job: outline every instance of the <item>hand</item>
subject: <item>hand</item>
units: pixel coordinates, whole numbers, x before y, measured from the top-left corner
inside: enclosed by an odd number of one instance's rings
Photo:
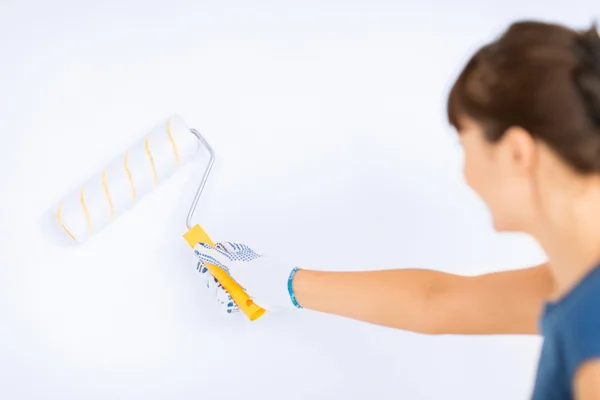
[[[206,268],[205,263],[216,265],[224,270],[241,286],[257,305],[268,310],[296,308],[302,308],[295,300],[292,288],[292,280],[298,268],[288,265],[258,254],[246,245],[235,243],[217,243],[214,248],[208,244],[200,243],[194,247],[194,251],[199,260],[198,269],[201,274],[206,277],[206,285],[222,306],[230,313],[238,312],[239,309],[231,297]]]

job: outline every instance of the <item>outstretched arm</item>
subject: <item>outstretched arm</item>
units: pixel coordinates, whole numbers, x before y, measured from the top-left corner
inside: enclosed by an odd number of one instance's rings
[[[294,308],[290,286],[297,302],[304,308],[405,330],[430,334],[536,334],[538,319],[544,302],[552,293],[553,281],[547,264],[524,269],[492,273],[476,276],[462,276],[425,269],[403,269],[359,272],[327,272],[302,269],[293,274],[294,266],[257,254],[245,244],[220,243],[214,248],[208,245],[198,244],[194,249],[200,261],[217,265],[226,270],[247,292],[257,304],[268,309]],[[230,312],[235,311],[236,305],[222,287],[217,287],[215,293],[224,295],[219,300]],[[207,286],[214,288],[217,284],[204,267],[199,270],[207,277]]]
[[[469,277],[422,269],[409,269],[357,272],[326,272],[301,270],[295,275],[293,286],[297,301],[305,308],[396,328],[429,334],[536,334],[538,318],[544,301],[551,293],[553,285],[547,264],[534,267]]]

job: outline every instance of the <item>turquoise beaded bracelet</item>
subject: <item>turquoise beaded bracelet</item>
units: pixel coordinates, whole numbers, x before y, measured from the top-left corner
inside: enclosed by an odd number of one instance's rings
[[[291,300],[293,304],[296,308],[302,308],[297,301],[295,295],[293,291],[293,280],[296,273],[299,269],[298,267],[295,267],[291,272],[288,279],[288,290]]]

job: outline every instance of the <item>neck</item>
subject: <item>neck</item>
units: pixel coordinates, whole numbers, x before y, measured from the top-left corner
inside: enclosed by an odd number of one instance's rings
[[[534,236],[545,251],[549,259],[549,266],[555,282],[555,289],[551,299],[556,300],[561,298],[579,282],[586,274],[600,263],[600,191],[595,191],[577,199],[560,202],[560,207],[553,207],[556,211],[532,232]]]

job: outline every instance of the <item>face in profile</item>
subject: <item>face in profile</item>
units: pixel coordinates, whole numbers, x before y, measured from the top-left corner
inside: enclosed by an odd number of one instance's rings
[[[535,165],[537,149],[537,144],[528,133],[520,129],[509,129],[499,141],[493,143],[487,140],[480,125],[469,119],[461,120],[460,140],[464,150],[464,162],[463,173],[467,183],[486,204],[492,216],[494,229],[498,231],[514,231],[527,232],[529,227],[536,215],[535,199],[536,175]]]

